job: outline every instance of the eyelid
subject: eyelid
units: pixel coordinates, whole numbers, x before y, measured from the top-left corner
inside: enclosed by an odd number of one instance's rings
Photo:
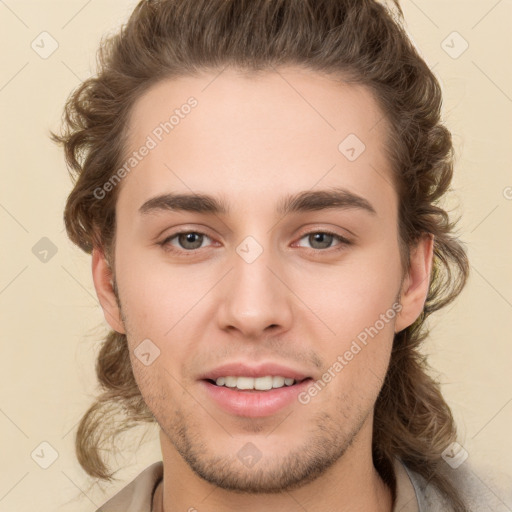
[[[347,229],[339,226],[334,226],[330,224],[323,224],[320,222],[313,222],[302,226],[298,231],[299,234],[295,237],[297,241],[308,235],[318,233],[322,233],[331,235],[338,239],[342,243],[346,244],[346,245],[355,243],[357,236]],[[324,252],[328,250],[327,248]]]

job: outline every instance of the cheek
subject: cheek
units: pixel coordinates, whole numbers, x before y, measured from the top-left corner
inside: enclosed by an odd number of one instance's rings
[[[160,262],[156,264],[148,264],[147,255],[139,254],[135,251],[126,252],[116,260],[117,280],[134,375],[139,386],[148,404],[166,403],[170,398],[168,394],[171,388],[177,388],[172,392],[179,395],[180,388],[175,381],[180,382],[184,379],[183,362],[201,350],[201,336],[203,323],[199,318],[204,304],[205,294],[211,287],[204,272],[192,272]],[[148,352],[157,354],[153,362],[147,366],[138,359],[136,354],[141,352],[142,343],[148,344],[149,339]]]
[[[395,318],[399,306],[396,302],[399,294],[401,278],[401,270],[398,247],[384,240],[381,244],[350,254],[337,266],[324,266],[306,267],[290,278],[294,284],[294,290],[323,322],[334,336],[338,337],[343,344],[356,337],[366,328],[370,328],[377,322],[380,330],[389,337],[394,328],[387,325]],[[382,315],[386,315],[384,328],[380,320]]]
[[[346,316],[348,321],[337,323],[337,335],[330,338],[324,338],[323,343],[316,346],[316,350],[321,353],[325,364],[322,375],[316,381],[314,388],[307,390],[302,398],[304,404],[314,400],[319,410],[333,408],[340,411],[347,419],[355,415],[368,413],[373,407],[383,383],[388,368],[393,342],[396,313],[395,309],[389,308],[378,315],[368,311],[363,315]]]
[[[117,282],[124,315],[128,320],[128,327],[132,333],[141,336],[149,337],[153,336],[159,339],[165,339],[190,313],[194,312],[194,305],[198,303],[205,294],[209,287],[204,272],[187,270],[185,266],[171,266],[164,261],[152,262],[143,251],[130,251],[130,253],[121,254],[116,262],[117,276]],[[119,244],[120,254],[123,246]]]
[[[387,369],[393,342],[395,322],[401,307],[397,300],[401,277],[401,270],[398,249],[389,244],[389,246],[359,254],[357,258],[349,260],[335,272],[326,271],[324,279],[316,279],[316,287],[311,286],[315,281],[312,276],[302,281],[305,285],[299,293],[307,294],[306,285],[309,285],[310,294],[307,300],[324,324],[330,328],[328,333],[324,328],[322,337],[316,336],[315,350],[321,355],[326,367],[321,382],[334,382],[331,388],[332,392],[343,393],[370,403],[378,393]],[[325,282],[326,286],[318,287],[318,282]]]

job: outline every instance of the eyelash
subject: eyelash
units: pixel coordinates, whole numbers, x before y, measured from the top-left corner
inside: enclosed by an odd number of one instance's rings
[[[182,230],[174,233],[166,238],[161,242],[157,243],[167,252],[174,253],[188,257],[196,255],[201,248],[189,250],[183,249],[178,249],[171,245],[170,246],[170,241],[183,234],[195,234],[204,236],[211,239],[207,234],[200,231],[190,230]],[[344,237],[334,232],[327,230],[320,230],[316,231],[312,231],[302,234],[299,241],[306,237],[316,234],[325,234],[334,237],[339,243],[337,246],[325,248],[326,249],[318,249],[303,247],[308,252],[317,254],[323,252],[331,252],[338,251],[352,244],[352,242]]]

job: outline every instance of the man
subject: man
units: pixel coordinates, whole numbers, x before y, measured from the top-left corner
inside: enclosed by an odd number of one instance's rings
[[[453,164],[450,132],[440,123],[441,94],[439,84],[387,8],[372,0],[193,0],[141,1],[122,32],[104,44],[98,76],[86,81],[67,102],[67,132],[54,138],[65,145],[68,162],[78,178],[66,204],[65,219],[69,237],[92,256],[94,285],[111,331],[98,355],[98,376],[105,391],[84,416],[77,433],[77,457],[88,474],[107,479],[111,476],[98,450],[107,421],[101,415],[115,404],[127,414],[126,425],[113,425],[119,433],[132,421],[158,421],[163,458],[100,508],[101,512],[199,510],[360,511],[495,510],[504,503],[466,468],[449,409],[418,352],[428,315],[455,299],[467,279],[468,262],[446,213],[436,204],[449,187]]]

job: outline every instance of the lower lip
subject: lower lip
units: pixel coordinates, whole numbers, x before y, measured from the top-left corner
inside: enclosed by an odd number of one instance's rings
[[[200,382],[210,397],[222,408],[229,413],[234,415],[253,418],[269,416],[276,413],[294,402],[298,402],[297,396],[302,391],[310,384],[311,379],[307,379],[291,386],[285,386],[265,391],[249,390],[251,391],[242,391],[222,386],[217,386],[206,380]]]

